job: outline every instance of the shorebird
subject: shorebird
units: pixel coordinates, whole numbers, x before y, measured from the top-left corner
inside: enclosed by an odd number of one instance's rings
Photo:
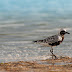
[[[56,46],[60,45],[63,41],[64,39],[64,35],[67,34],[71,34],[65,30],[67,29],[60,29],[59,33],[55,35],[47,37],[47,38],[40,40],[32,41],[35,43],[36,43],[40,44],[44,46],[51,47],[51,50],[50,51],[52,55],[52,60],[53,58],[54,56],[56,60],[58,58],[56,56],[53,52],[53,47]]]

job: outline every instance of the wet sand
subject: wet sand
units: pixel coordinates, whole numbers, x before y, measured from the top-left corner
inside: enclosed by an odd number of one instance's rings
[[[72,58],[66,57],[61,57],[57,59],[49,59],[37,61],[31,61],[27,62],[29,61],[24,61],[12,62],[4,63],[0,63],[0,72],[72,72]]]

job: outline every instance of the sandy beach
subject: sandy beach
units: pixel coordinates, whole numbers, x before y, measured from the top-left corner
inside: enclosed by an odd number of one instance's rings
[[[58,59],[49,59],[37,61],[24,61],[12,62],[4,63],[0,63],[0,72],[72,72],[72,58],[66,57],[61,57]]]

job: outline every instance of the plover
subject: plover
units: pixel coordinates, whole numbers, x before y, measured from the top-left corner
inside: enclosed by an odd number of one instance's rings
[[[56,35],[50,36],[44,39],[40,40],[32,41],[35,43],[36,43],[40,44],[44,46],[51,47],[50,53],[51,51],[52,55],[52,60],[53,58],[54,56],[56,60],[56,57],[57,59],[56,55],[54,55],[53,51],[53,47],[59,45],[63,42],[64,38],[65,33],[66,34],[71,34],[65,30],[67,29],[60,29],[59,33]]]

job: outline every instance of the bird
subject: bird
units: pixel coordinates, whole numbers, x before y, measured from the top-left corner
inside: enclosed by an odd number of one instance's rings
[[[50,36],[44,39],[32,41],[35,43],[40,44],[46,47],[51,47],[50,51],[52,55],[52,60],[53,58],[58,59],[57,57],[53,52],[53,47],[56,46],[60,45],[63,41],[64,40],[64,36],[65,34],[69,34],[71,33],[67,32],[65,28],[61,28],[58,34]]]

